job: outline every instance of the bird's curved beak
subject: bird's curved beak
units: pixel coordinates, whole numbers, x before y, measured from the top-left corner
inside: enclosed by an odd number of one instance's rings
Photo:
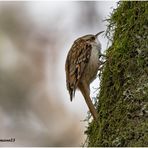
[[[98,33],[94,36],[96,37],[105,31],[102,31]]]

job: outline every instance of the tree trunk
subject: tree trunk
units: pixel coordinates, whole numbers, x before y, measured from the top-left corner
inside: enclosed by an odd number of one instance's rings
[[[86,132],[88,136],[88,146],[121,146],[128,147],[132,146],[137,147],[148,146],[148,2],[144,1],[143,2],[137,1],[123,1],[119,3],[118,8],[114,10],[109,20],[108,19],[109,23],[107,31],[107,35],[112,41],[112,45],[107,51],[107,56],[108,58],[103,71],[101,81],[101,89],[98,95],[98,101],[99,99],[98,108],[99,120],[98,124],[94,121],[90,123],[88,128]],[[112,38],[109,34],[113,33]]]

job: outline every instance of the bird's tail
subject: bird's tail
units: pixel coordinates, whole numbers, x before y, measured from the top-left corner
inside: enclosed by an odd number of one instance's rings
[[[88,85],[82,84],[79,86],[79,90],[80,89],[82,94],[83,94],[84,97],[88,107],[95,121],[96,119],[97,121],[98,114],[97,116],[97,112],[91,100],[89,93],[89,88],[86,86]]]

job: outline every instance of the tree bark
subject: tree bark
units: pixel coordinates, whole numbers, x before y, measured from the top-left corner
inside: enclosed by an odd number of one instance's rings
[[[109,20],[108,19],[109,24],[106,33],[107,37],[112,40],[112,44],[107,51],[107,60],[104,67],[102,76],[101,81],[100,91],[98,95],[98,107],[99,121],[97,125],[95,121],[90,123],[86,132],[88,136],[88,146],[121,146],[128,147],[132,146],[137,147],[148,146],[148,2],[144,1],[143,2],[137,1],[123,1],[118,3],[119,4],[117,9],[113,11]],[[113,37],[109,35],[113,33]]]

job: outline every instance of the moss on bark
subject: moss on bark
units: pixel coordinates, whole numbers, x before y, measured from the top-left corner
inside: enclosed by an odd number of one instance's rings
[[[101,80],[100,93],[99,91],[98,98],[99,102],[97,107],[99,116],[97,125],[94,121],[90,123],[88,128],[86,132],[88,136],[88,146],[141,146],[148,146],[148,2],[124,1],[119,3],[118,8],[114,10],[109,20],[109,24],[106,33],[107,37],[112,40],[112,46],[107,50],[107,54],[108,58],[104,68]],[[113,36],[109,35],[113,32]]]

